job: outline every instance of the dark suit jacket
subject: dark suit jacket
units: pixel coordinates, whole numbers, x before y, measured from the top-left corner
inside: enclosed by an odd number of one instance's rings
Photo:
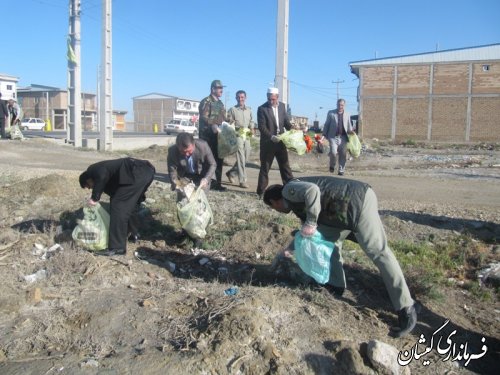
[[[212,153],[206,141],[199,139],[195,139],[195,149],[192,156],[195,174],[200,176],[206,179],[210,182],[215,172],[216,166],[216,162]],[[177,146],[175,145],[171,145],[168,150],[167,162],[169,175],[172,182],[189,174],[188,171],[187,161],[185,157],[181,155]]]
[[[258,108],[257,114],[258,126],[260,133],[261,143],[264,142],[270,141],[271,137],[276,134],[276,130],[278,125],[279,125],[279,130],[278,134],[282,134],[285,130],[285,129],[290,130],[291,129],[291,125],[284,103],[279,102],[278,106],[278,110],[279,124],[277,124],[271,105],[267,102],[259,107]]]
[[[124,158],[120,159],[110,160],[103,161],[90,165],[87,170],[88,175],[94,182],[91,198],[95,201],[99,201],[103,192],[112,197],[121,185],[132,185],[135,181],[133,171],[135,160],[130,158]]]

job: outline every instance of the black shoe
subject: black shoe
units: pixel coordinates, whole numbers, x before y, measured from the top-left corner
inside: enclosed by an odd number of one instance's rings
[[[417,308],[416,304],[406,308],[404,308],[398,311],[398,327],[392,327],[391,330],[394,336],[398,338],[402,337],[406,335],[412,331],[415,327],[417,322]]]
[[[343,176],[344,174],[344,172],[343,171],[339,171],[338,174],[339,176]]]
[[[193,247],[199,249],[203,249],[203,241],[200,239],[196,239],[195,241],[194,239],[194,243]]]
[[[101,251],[95,252],[96,255],[108,256],[119,255],[124,255],[126,254],[126,250],[124,249],[106,249]]]
[[[334,173],[334,168],[330,168],[329,171],[329,172]]]
[[[215,185],[214,184],[213,190],[223,192],[227,191],[227,188],[223,186],[219,183]]]
[[[324,287],[328,292],[332,294],[336,297],[338,298],[342,297],[343,293],[344,293],[345,289],[344,287],[339,287],[328,284],[325,284]]]
[[[139,241],[140,237],[141,236],[137,233],[138,234],[132,234],[128,237],[128,241],[132,243],[137,243]]]

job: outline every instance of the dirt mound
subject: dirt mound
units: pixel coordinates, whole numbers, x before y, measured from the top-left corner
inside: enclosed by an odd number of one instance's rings
[[[467,265],[458,267],[447,285],[438,285],[438,298],[417,287],[424,282],[417,268],[408,270],[410,288],[423,305],[415,333],[399,340],[388,336],[389,328],[397,322],[378,272],[353,243],[346,242],[344,252],[348,288],[342,298],[336,298],[301,272],[290,260],[275,262],[276,254],[292,240],[292,233],[301,223],[291,215],[281,215],[269,210],[255,194],[232,187],[227,193],[211,192],[208,197],[215,217],[201,250],[177,239],[179,224],[176,215],[175,195],[165,178],[166,148],[155,146],[130,155],[154,161],[159,177],[149,188],[146,201],[139,214],[141,238],[137,244],[130,243],[127,256],[106,257],[77,248],[71,240],[71,231],[89,192],[80,188],[76,179],[83,168],[103,156],[97,153],[76,151],[63,159],[69,150],[54,149],[53,162],[49,156],[53,145],[43,150],[43,168],[56,167],[48,172],[35,167],[28,153],[46,145],[28,145],[21,150],[11,149],[8,160],[23,163],[19,168],[6,163],[0,173],[0,270],[3,279],[0,288],[0,373],[13,374],[95,373],[270,374],[374,373],[376,368],[367,361],[365,345],[374,338],[401,350],[413,348],[422,334],[427,338],[449,318],[448,335],[455,329],[454,342],[468,342],[471,353],[480,353],[483,336],[489,349],[486,355],[464,367],[464,361],[443,361],[435,349],[425,357],[431,364],[415,359],[407,366],[415,373],[496,373],[498,361],[500,326],[494,312],[499,309],[497,293],[484,294],[484,289],[477,287],[476,270],[487,260],[498,260],[498,168],[498,152],[493,149],[464,150],[418,149],[372,146],[360,160],[349,161],[349,173],[356,178],[361,177],[376,186],[383,220],[390,241],[403,241],[415,245],[406,257],[416,256],[421,244],[440,251],[451,246],[461,254]],[[292,156],[296,169],[316,174],[327,168],[325,155]],[[473,159],[445,156],[448,151],[474,155]],[[253,185],[258,170],[250,167]]]

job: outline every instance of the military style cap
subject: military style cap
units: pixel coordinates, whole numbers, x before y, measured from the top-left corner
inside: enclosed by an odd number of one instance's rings
[[[223,83],[219,80],[214,80],[213,82],[212,80],[211,87],[212,88],[221,87],[225,87],[221,84]]]

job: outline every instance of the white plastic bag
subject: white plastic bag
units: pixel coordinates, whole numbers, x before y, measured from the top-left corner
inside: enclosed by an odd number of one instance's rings
[[[285,146],[288,150],[296,152],[298,155],[302,155],[306,153],[307,147],[304,138],[304,134],[302,130],[297,130],[292,129],[292,130],[287,131],[277,136],[283,142]]]
[[[79,221],[72,233],[73,240],[79,245],[88,250],[98,251],[106,249],[108,245],[109,229],[110,216],[106,210],[98,203],[92,207],[83,207],[84,215],[84,219]]]
[[[191,238],[198,239],[203,239],[206,235],[206,229],[208,225],[213,223],[213,215],[206,195],[202,188],[198,187],[196,191],[189,198],[186,198],[177,203],[177,210],[178,218],[182,228],[186,231]]]
[[[235,130],[231,125],[224,121],[220,127],[221,132],[218,135],[218,157],[222,159],[223,158],[232,154],[236,153],[238,148],[237,139],[237,134]]]

